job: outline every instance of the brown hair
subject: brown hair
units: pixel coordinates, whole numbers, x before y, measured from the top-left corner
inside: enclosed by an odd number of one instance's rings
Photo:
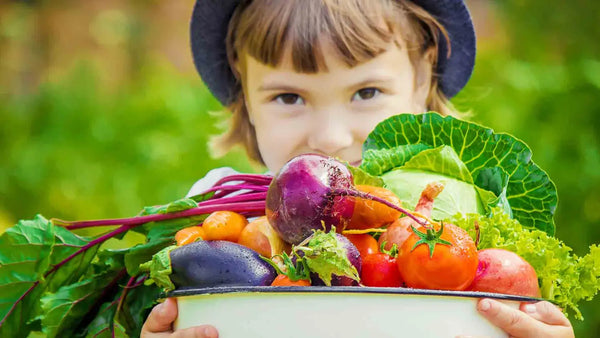
[[[229,63],[238,80],[235,99],[228,107],[232,114],[228,130],[213,140],[213,148],[219,155],[241,143],[251,159],[263,163],[258,147],[254,128],[250,123],[239,74],[233,66],[238,59],[238,54],[241,50],[263,63],[274,67],[278,65],[286,49],[291,48],[292,61],[296,72],[315,73],[325,68],[318,42],[324,37],[329,38],[347,65],[351,67],[375,57],[386,50],[391,42],[399,43],[398,39],[402,38],[407,46],[410,59],[416,74],[423,65],[420,61],[427,50],[433,48],[432,70],[436,69],[438,54],[438,37],[442,34],[449,44],[449,38],[444,28],[435,18],[422,8],[407,0],[310,0],[292,1],[270,0],[244,0],[236,9],[229,24],[226,43]],[[444,115],[458,115],[439,87],[437,74],[433,73],[425,106]]]

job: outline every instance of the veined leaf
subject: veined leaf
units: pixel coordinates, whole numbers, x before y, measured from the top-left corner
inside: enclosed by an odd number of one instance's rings
[[[118,321],[125,329],[129,337],[140,337],[140,329],[143,325],[152,307],[156,304],[161,294],[160,288],[155,285],[141,285],[128,292],[124,301],[122,307],[117,316]]]
[[[370,185],[372,186],[383,187],[384,183],[380,177],[371,175],[363,170],[357,167],[352,166],[348,164],[347,166],[351,173],[353,177],[353,181],[355,185]]]
[[[102,304],[97,315],[89,325],[84,333],[86,338],[127,338],[128,336],[124,327],[114,319],[119,302],[118,295],[116,300]]]
[[[41,298],[41,309],[43,314],[42,323],[43,332],[50,337],[61,337],[70,336],[80,320],[87,314],[90,309],[103,295],[99,290],[112,287],[118,289],[118,282],[126,276],[124,269],[122,272],[109,271],[95,276],[91,279],[87,279],[73,284],[63,286],[55,293],[47,294]]]
[[[380,175],[393,169],[402,166],[420,151],[445,145],[452,147],[474,178],[476,184],[482,184],[485,180],[477,179],[479,173],[490,168],[501,168],[508,176],[506,187],[506,198],[513,216],[525,226],[540,229],[553,236],[555,229],[553,216],[557,203],[556,187],[544,171],[531,161],[531,151],[523,142],[508,134],[495,133],[490,129],[449,116],[443,117],[436,113],[432,112],[418,115],[408,114],[397,115],[380,123],[368,137],[363,146],[363,161],[360,167],[372,175]],[[488,190],[492,187],[479,187]]]
[[[0,257],[0,336],[27,336],[33,325],[37,325],[35,317],[42,314],[39,300],[44,292],[54,292],[63,285],[67,285],[76,282],[87,268],[96,253],[97,248],[92,248],[69,262],[61,266],[56,272],[48,274],[59,264],[89,242],[86,239],[76,235],[63,228],[55,226],[43,217],[39,215],[31,221],[21,221],[0,236],[0,246],[2,250]]]

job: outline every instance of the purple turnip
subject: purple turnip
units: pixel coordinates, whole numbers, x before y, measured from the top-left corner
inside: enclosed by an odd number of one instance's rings
[[[409,216],[420,224],[425,225],[422,221],[410,214],[405,210],[385,200],[357,190],[354,186],[352,174],[346,166],[333,158],[315,154],[304,154],[294,158],[284,165],[280,171],[274,178],[269,187],[266,200],[266,214],[270,223],[279,234],[284,241],[293,244],[298,244],[311,235],[313,231],[324,228],[326,232],[333,226],[340,231],[344,230],[354,212],[354,197],[369,199],[383,203]]]

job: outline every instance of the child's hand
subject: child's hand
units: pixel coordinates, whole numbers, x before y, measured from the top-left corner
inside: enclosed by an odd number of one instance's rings
[[[558,307],[546,301],[539,302],[532,304],[521,304],[520,310],[514,309],[500,302],[489,299],[483,299],[478,302],[477,310],[492,323],[507,333],[511,338],[530,337],[551,337],[570,338],[574,337],[574,331],[569,321]]]
[[[141,337],[144,338],[172,337],[183,338],[187,337],[192,338],[218,338],[218,332],[214,327],[207,325],[189,328],[184,330],[173,331],[172,325],[177,316],[177,307],[175,299],[169,298],[164,302],[154,307],[143,326],[141,332]]]

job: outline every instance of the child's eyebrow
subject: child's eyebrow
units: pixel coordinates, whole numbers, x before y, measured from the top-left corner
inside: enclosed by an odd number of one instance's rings
[[[395,78],[390,76],[378,76],[374,77],[368,78],[351,85],[346,88],[351,89],[353,89],[363,87],[365,86],[378,84],[381,85],[388,85],[393,84]]]
[[[388,76],[377,76],[362,80],[356,83],[347,86],[347,89],[354,89],[370,85],[376,85],[374,84],[385,85],[391,85],[394,81],[394,77]],[[258,91],[279,91],[300,92],[305,92],[304,89],[287,84],[279,83],[275,83],[262,84],[258,89]]]
[[[269,84],[261,85],[258,89],[258,91],[280,91],[299,92],[305,92],[305,90],[300,88],[289,85],[287,84],[271,83]]]

